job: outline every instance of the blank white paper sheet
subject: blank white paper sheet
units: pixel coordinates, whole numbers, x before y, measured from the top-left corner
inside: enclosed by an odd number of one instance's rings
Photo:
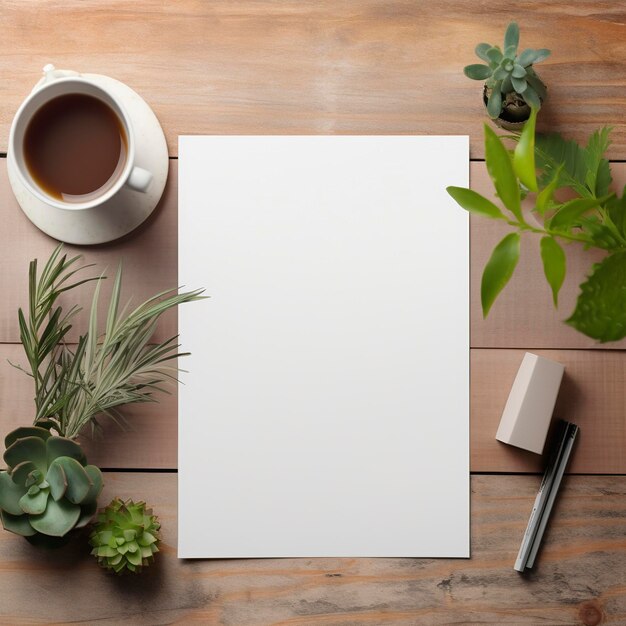
[[[469,218],[444,191],[447,185],[468,186],[469,148],[466,136],[183,136],[179,143],[179,283],[187,288],[205,287],[209,299],[179,307],[179,328],[183,350],[193,353],[179,363],[185,370],[179,390],[179,558],[298,557],[469,557]]]

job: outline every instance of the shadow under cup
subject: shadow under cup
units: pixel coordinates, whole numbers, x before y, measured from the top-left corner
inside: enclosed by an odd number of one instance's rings
[[[106,201],[123,185],[130,174],[134,156],[128,119],[121,107],[106,91],[85,79],[72,77],[57,80],[36,90],[23,104],[17,114],[10,143],[19,176],[32,193],[47,204],[61,208],[71,209],[90,208]]]

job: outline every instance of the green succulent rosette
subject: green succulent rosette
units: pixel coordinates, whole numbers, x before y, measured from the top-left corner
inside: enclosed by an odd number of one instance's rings
[[[158,518],[147,508],[145,502],[123,501],[116,497],[109,505],[100,512],[90,537],[90,544],[93,548],[91,552],[97,559],[100,566],[117,574],[130,573],[140,573],[142,569],[152,563],[160,542]]]
[[[41,537],[62,538],[72,530],[86,526],[97,510],[97,499],[103,487],[102,474],[97,467],[87,464],[85,455],[80,445],[71,439],[52,435],[48,429],[35,426],[19,428],[6,435],[4,459],[7,466],[7,471],[0,471],[0,515],[3,527],[34,542]]]

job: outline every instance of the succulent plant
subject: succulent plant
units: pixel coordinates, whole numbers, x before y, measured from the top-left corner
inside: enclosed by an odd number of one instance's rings
[[[160,541],[159,531],[160,527],[157,517],[152,514],[152,510],[146,508],[145,502],[123,501],[116,497],[108,506],[101,511],[90,537],[90,544],[93,548],[91,554],[95,556],[102,567],[118,574],[129,572],[140,573],[143,567],[150,565],[154,559],[154,554],[158,552],[158,545]]]
[[[52,435],[48,429],[34,426],[18,428],[7,435],[5,442],[6,450],[3,457],[8,469],[0,472],[0,516],[5,529],[34,541],[40,535],[51,537],[64,537],[70,530],[86,526],[97,510],[97,498],[102,488],[102,475],[97,467],[87,464],[83,451],[79,444],[69,439]]]
[[[546,87],[535,71],[533,65],[547,58],[551,54],[549,49],[525,49],[518,55],[519,27],[513,22],[508,25],[504,40],[504,50],[486,43],[479,43],[475,49],[477,56],[487,64],[471,64],[464,68],[465,75],[474,80],[484,80],[488,91],[487,111],[491,118],[497,118],[508,105],[519,106],[524,103],[533,108],[539,109],[547,94]]]

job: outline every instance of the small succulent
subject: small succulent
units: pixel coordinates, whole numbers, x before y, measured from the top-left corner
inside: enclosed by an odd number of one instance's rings
[[[97,510],[97,500],[103,485],[101,472],[97,467],[87,464],[83,451],[79,444],[67,438],[54,436],[45,428],[33,426],[19,428],[6,435],[4,459],[8,470],[0,472],[0,516],[5,529],[34,541],[40,536],[64,537],[70,530],[86,526]]]
[[[152,510],[146,508],[145,502],[123,501],[116,497],[108,506],[101,511],[90,537],[90,544],[93,548],[91,554],[95,556],[102,567],[118,574],[129,572],[140,573],[142,568],[152,563],[160,541],[159,531],[160,527],[157,517],[152,514]]]
[[[508,25],[504,40],[504,50],[486,43],[479,43],[475,49],[477,56],[488,64],[471,64],[464,68],[465,75],[474,80],[484,80],[488,91],[487,111],[491,118],[496,119],[508,105],[519,106],[525,104],[538,110],[547,94],[546,87],[535,71],[533,65],[547,58],[551,54],[549,49],[525,49],[518,55],[519,29],[517,23],[513,22]]]

